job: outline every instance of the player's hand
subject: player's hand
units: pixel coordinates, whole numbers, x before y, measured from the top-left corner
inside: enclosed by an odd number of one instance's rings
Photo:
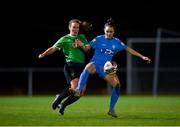
[[[40,59],[44,57],[44,55],[43,54],[39,54],[38,58]]]
[[[73,45],[75,47],[82,47],[83,45],[82,41],[81,41],[78,39],[76,39]]]
[[[151,59],[145,56],[143,56],[142,59],[146,61],[148,62],[146,63],[150,63],[151,61]]]

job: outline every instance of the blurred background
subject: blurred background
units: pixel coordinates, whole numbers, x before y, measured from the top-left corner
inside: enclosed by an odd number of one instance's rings
[[[133,1],[69,1],[32,1],[10,1],[2,2],[0,6],[0,37],[1,41],[0,60],[0,95],[49,95],[53,95],[62,90],[66,87],[66,81],[63,73],[64,57],[62,51],[60,51],[43,59],[38,59],[38,55],[51,46],[62,36],[68,33],[68,22],[73,18],[77,18],[84,21],[92,22],[93,26],[91,31],[85,33],[89,41],[93,39],[96,35],[103,34],[103,30],[104,24],[108,18],[112,17],[116,23],[117,29],[115,36],[121,39],[126,44],[144,55],[149,57],[152,59],[152,63],[148,64],[136,57],[130,56],[124,51],[118,53],[113,59],[118,63],[119,69],[118,73],[122,86],[121,90],[124,95],[138,94],[148,94],[152,95],[169,94],[180,94],[180,64],[179,60],[180,40],[180,33],[179,4],[173,2]],[[97,75],[89,77],[87,90],[87,94],[108,94],[111,88],[101,79]],[[92,52],[87,55],[87,63],[91,58],[93,52]]]

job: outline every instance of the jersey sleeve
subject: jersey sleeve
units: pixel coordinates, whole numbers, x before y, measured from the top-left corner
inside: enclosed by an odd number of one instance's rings
[[[95,38],[91,41],[90,42],[91,47],[95,49],[97,45],[97,41],[98,43],[97,38],[98,37]]]
[[[123,48],[124,49],[125,49],[129,46],[125,45],[122,41],[120,43]]]
[[[64,38],[63,37],[59,39],[53,46],[54,47],[59,49],[59,50],[63,47],[64,43],[62,42],[64,42]]]
[[[121,50],[125,50],[128,46],[124,44],[121,40],[118,39],[119,43],[119,48],[120,52]]]

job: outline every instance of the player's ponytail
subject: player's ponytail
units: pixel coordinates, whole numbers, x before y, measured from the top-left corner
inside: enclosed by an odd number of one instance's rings
[[[111,18],[109,18],[106,22],[104,26],[104,27],[109,26],[114,28],[115,30],[115,23],[113,19]]]
[[[90,31],[92,27],[92,23],[90,22],[85,21],[81,21],[80,26],[80,30],[83,31]]]

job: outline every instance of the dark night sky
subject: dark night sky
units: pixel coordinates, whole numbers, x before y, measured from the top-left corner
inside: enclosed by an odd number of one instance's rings
[[[61,52],[58,52],[51,56],[42,60],[37,59],[38,54],[45,50],[47,48],[55,43],[59,37],[64,35],[68,33],[67,24],[70,19],[74,18],[78,18],[82,20],[93,21],[93,29],[87,35],[88,39],[92,39],[94,37],[98,34],[102,34],[103,30],[103,26],[106,20],[110,17],[114,19],[117,25],[117,35],[125,42],[127,38],[132,37],[155,37],[157,28],[160,27],[177,31],[180,31],[180,25],[179,23],[180,19],[178,19],[180,10],[177,3],[169,2],[161,2],[143,1],[139,2],[125,1],[115,1],[101,2],[97,3],[93,1],[83,0],[85,1],[65,1],[62,4],[62,0],[56,1],[44,2],[46,1],[35,1],[7,1],[0,4],[0,14],[1,18],[0,25],[1,44],[0,57],[1,57],[0,68],[15,67],[33,67],[52,66],[56,66],[63,65],[64,58]]]

